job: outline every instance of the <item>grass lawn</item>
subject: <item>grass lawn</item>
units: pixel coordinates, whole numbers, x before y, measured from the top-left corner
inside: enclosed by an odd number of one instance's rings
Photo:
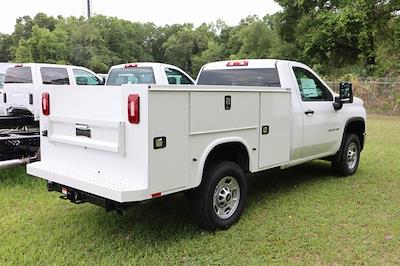
[[[24,168],[0,171],[0,265],[9,264],[131,264],[169,265],[174,264],[220,264],[231,265],[254,264],[337,264],[341,265],[358,264],[378,265],[387,264],[400,264],[400,117],[386,117],[370,116],[368,123],[367,147],[362,154],[360,166],[356,175],[348,178],[337,178],[332,174],[329,162],[317,161],[282,171],[274,171],[255,175],[249,178],[249,202],[240,222],[227,231],[209,233],[199,230],[191,221],[188,200],[182,195],[176,195],[131,208],[123,217],[115,213],[107,213],[102,209],[91,204],[75,205],[59,199],[59,193],[47,193],[44,181],[27,176]]]

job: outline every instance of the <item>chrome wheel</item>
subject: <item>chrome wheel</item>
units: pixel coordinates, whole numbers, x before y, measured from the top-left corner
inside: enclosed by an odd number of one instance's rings
[[[216,215],[221,219],[229,219],[235,212],[238,207],[240,199],[240,187],[236,179],[230,176],[226,176],[218,184],[215,189],[213,199],[213,208]]]
[[[353,143],[350,143],[347,150],[346,159],[346,163],[349,169],[353,169],[356,166],[358,158],[358,149],[356,143],[352,142]]]

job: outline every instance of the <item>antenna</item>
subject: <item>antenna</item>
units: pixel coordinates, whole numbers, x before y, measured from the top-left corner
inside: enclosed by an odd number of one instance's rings
[[[87,0],[87,15],[88,19],[90,19],[92,15],[92,5],[91,0]]]

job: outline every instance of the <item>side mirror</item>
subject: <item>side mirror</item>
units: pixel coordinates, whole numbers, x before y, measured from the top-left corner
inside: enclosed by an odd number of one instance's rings
[[[334,109],[337,111],[341,110],[343,107],[343,103],[341,101],[340,97],[335,97],[335,102],[333,104]]]
[[[102,77],[102,84],[100,85],[105,85],[106,83],[106,77]]]
[[[340,96],[339,96],[341,104],[342,103],[353,103],[353,96],[352,83],[343,82],[341,83],[340,84]]]

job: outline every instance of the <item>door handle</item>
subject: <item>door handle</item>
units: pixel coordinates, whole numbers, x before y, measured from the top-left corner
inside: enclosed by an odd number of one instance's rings
[[[306,115],[310,115],[314,114],[314,111],[312,110],[309,110],[305,111],[305,113]]]

